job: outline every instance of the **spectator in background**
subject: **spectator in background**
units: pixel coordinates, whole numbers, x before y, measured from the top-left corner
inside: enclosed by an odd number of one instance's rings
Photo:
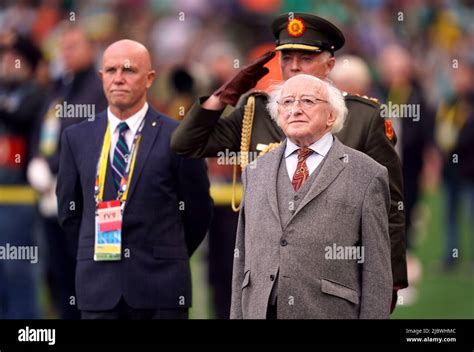
[[[35,199],[34,193],[27,184],[25,172],[29,157],[27,152],[30,140],[29,136],[33,123],[34,117],[41,106],[44,96],[33,80],[35,70],[42,57],[40,52],[28,38],[19,36],[14,33],[5,33],[0,38],[1,45],[0,58],[0,245],[5,249],[7,245],[18,250],[20,246],[36,246],[33,236],[34,203]],[[0,319],[32,319],[39,318],[36,263],[39,259],[9,260],[3,257],[0,261]]]
[[[409,232],[412,224],[412,210],[419,196],[419,178],[423,164],[423,152],[433,143],[433,113],[427,105],[421,88],[416,81],[411,58],[407,50],[399,45],[390,45],[383,49],[378,58],[378,65],[382,82],[381,90],[383,95],[383,99],[386,103],[385,110],[386,117],[391,120],[397,132],[400,131],[399,141],[401,158],[403,166],[404,187],[406,222],[407,246],[411,245]],[[397,114],[392,107],[397,106],[401,112]],[[408,113],[402,116],[404,112]]]
[[[403,166],[404,200],[403,206],[405,210],[406,218],[405,230],[408,251],[413,247],[413,230],[412,221],[414,208],[420,196],[420,180],[423,164],[424,154],[433,144],[433,113],[425,101],[424,94],[415,77],[413,64],[409,52],[397,43],[386,47],[382,50],[378,58],[378,66],[381,77],[383,99],[386,103],[383,109],[385,117],[391,120],[399,137],[398,150]],[[418,274],[422,268],[419,261],[410,251],[407,257],[407,266],[408,280],[411,286],[399,294],[403,297],[404,304],[411,304],[416,298],[416,287],[420,278]]]
[[[451,96],[440,102],[436,118],[436,141],[441,153],[444,162],[443,169],[443,178],[446,194],[445,213],[447,217],[447,225],[443,258],[444,269],[449,270],[454,268],[458,261],[459,256],[463,255],[467,251],[460,248],[459,237],[459,212],[463,193],[468,200],[470,208],[469,219],[471,223],[470,229],[474,228],[474,105],[474,71],[472,65],[461,63],[459,67],[452,70],[451,78],[452,92]],[[471,230],[471,265],[474,270],[474,240],[473,233]]]
[[[333,81],[334,85],[339,89],[349,94],[356,95],[370,96],[372,88],[372,80],[369,68],[366,62],[360,57],[352,55],[342,55],[337,60],[333,69],[329,75],[329,79]]]
[[[39,204],[39,210],[43,231],[45,236],[48,256],[46,268],[49,287],[54,308],[61,319],[75,319],[80,317],[75,304],[74,280],[77,239],[66,236],[59,226],[57,216],[56,197],[54,192],[59,165],[59,156],[60,136],[65,128],[84,120],[94,118],[96,112],[102,111],[106,106],[106,101],[98,74],[94,65],[96,54],[93,45],[81,27],[67,24],[60,36],[59,45],[59,59],[63,64],[64,70],[61,76],[57,81],[52,83],[51,91],[42,108],[33,133],[33,152],[34,158],[31,162],[28,169],[28,181],[40,195]],[[69,116],[68,109],[83,113]]]

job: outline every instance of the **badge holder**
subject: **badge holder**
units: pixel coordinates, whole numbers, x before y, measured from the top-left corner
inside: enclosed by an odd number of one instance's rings
[[[107,126],[97,172],[94,196],[96,203],[95,228],[94,255],[94,261],[121,261],[122,226],[122,218],[128,192],[128,184],[131,180],[136,158],[137,151],[141,138],[141,132],[145,122],[144,118],[134,138],[130,152],[132,156],[131,162],[127,162],[126,172],[121,181],[116,200],[106,201],[102,201],[103,197],[105,177],[108,159],[111,138],[108,124]]]
[[[121,241],[122,217],[121,202],[118,200],[108,201],[100,202],[97,207],[95,224],[96,228],[95,235],[95,242],[94,261],[112,261],[121,259]]]

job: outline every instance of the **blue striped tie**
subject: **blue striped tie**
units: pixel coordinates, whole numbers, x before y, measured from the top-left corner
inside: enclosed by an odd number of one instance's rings
[[[125,134],[129,127],[126,122],[122,122],[118,125],[119,133],[119,137],[115,147],[112,165],[114,184],[118,191],[120,187],[120,182],[122,178],[125,173],[127,163],[129,155],[129,150],[125,138]]]

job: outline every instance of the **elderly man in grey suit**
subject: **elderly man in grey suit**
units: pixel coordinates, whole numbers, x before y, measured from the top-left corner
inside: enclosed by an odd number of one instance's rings
[[[390,200],[387,169],[366,155],[342,144],[332,135],[342,128],[347,111],[342,95],[330,84],[308,75],[298,75],[288,80],[274,91],[268,107],[287,137],[279,147],[259,158],[247,167],[243,173],[244,197],[239,219],[233,273],[231,319],[385,319],[389,318],[392,289],[388,219]]]

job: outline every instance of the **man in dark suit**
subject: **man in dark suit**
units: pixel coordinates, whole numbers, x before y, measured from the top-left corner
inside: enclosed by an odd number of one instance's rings
[[[92,121],[86,121],[66,129],[62,138],[57,192],[60,224],[68,235],[79,235],[76,274],[76,289],[78,305],[84,319],[108,319],[129,318],[136,319],[187,318],[191,300],[191,283],[189,258],[204,238],[211,216],[212,202],[209,195],[209,186],[204,161],[187,160],[171,152],[169,148],[170,136],[178,123],[148,107],[146,94],[154,79],[155,75],[147,49],[139,43],[122,39],[108,47],[104,53],[100,74],[109,107]],[[112,223],[107,216],[115,219]]]

